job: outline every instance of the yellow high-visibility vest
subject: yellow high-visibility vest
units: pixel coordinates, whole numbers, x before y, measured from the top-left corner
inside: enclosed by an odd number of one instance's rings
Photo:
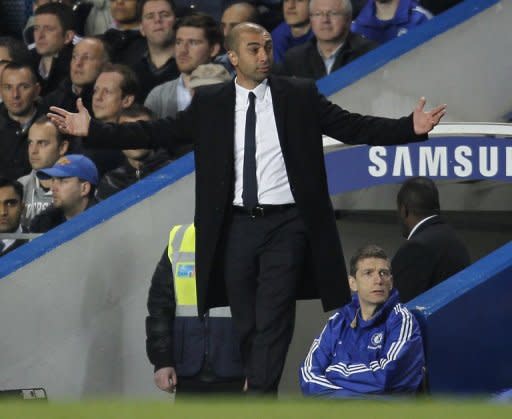
[[[187,225],[177,225],[172,228],[169,235],[168,252],[168,256],[172,265],[174,281],[174,291],[176,303],[176,317],[193,317],[197,316],[197,296],[195,266],[195,228],[193,224]],[[209,317],[231,317],[231,313],[229,307],[217,307],[209,310]]]

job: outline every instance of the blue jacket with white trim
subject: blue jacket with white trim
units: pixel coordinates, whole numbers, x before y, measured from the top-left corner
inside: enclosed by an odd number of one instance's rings
[[[358,297],[354,295],[352,302],[343,307],[331,317],[318,338],[314,340],[309,352],[299,372],[299,378],[302,391],[304,395],[321,395],[331,397],[351,397],[415,392],[421,384],[425,362],[422,339],[417,321],[409,310],[399,302],[398,292],[393,290],[389,298],[369,321],[364,321],[360,315]]]
[[[351,28],[351,32],[356,33],[366,38],[379,43],[383,43],[402,35],[406,33],[411,29],[429,20],[433,17],[430,12],[419,5],[417,0],[400,0],[398,7],[393,18],[389,20],[381,20],[376,17],[376,9],[375,0],[367,1],[365,6],[357,17],[352,23]]]

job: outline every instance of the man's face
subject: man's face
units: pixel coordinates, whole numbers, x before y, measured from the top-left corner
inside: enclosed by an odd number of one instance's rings
[[[369,307],[376,307],[384,303],[389,297],[392,287],[392,279],[389,261],[384,259],[371,257],[362,259],[357,263],[357,270],[355,276],[350,276],[349,281],[351,290],[358,293],[358,297],[361,305]]]
[[[52,56],[58,53],[64,46],[72,41],[73,37],[73,31],[64,31],[57,16],[49,14],[43,14],[34,16],[34,36],[37,53],[43,56]]]
[[[177,31],[176,35],[175,52],[177,66],[180,72],[185,74],[189,74],[201,64],[207,63],[219,52],[219,46],[217,45],[210,46],[202,28],[190,27],[180,27]]]
[[[1,81],[1,76],[4,68],[12,59],[9,54],[8,50],[6,47],[0,46],[0,79]],[[2,96],[1,93],[1,89],[0,91],[0,100]]]
[[[103,72],[98,77],[95,84],[93,96],[93,101],[92,105],[95,118],[108,122],[116,122],[120,111],[124,108],[130,105],[132,101],[128,104],[127,97],[123,97],[123,93],[121,89],[122,78],[121,74],[114,72]]]
[[[137,149],[133,150],[122,150],[122,153],[129,159],[137,161],[142,161],[151,153],[151,149]],[[149,117],[140,115],[142,116],[131,118],[133,117],[126,117],[122,116],[118,119],[120,124],[139,121],[149,121],[150,119]]]
[[[314,0],[311,10],[311,26],[317,40],[322,41],[336,41],[344,39],[349,30],[350,26],[349,18],[344,12],[341,0]]]
[[[89,182],[82,181],[76,177],[67,177],[63,178],[52,178],[51,189],[53,197],[53,206],[57,208],[61,208],[65,211],[72,210],[81,204],[88,194],[89,190],[86,186]]]
[[[110,9],[112,17],[114,20],[120,23],[130,23],[136,21],[136,14],[137,0],[110,0]]]
[[[104,51],[101,42],[90,39],[85,39],[78,43],[74,48],[70,65],[70,74],[72,82],[77,86],[82,87],[94,83],[100,72],[104,64]]]
[[[296,26],[303,25],[309,21],[309,0],[283,0],[283,10],[284,18],[287,24],[291,26]]]
[[[143,36],[147,38],[148,45],[163,46],[170,44],[173,36],[173,28],[176,18],[174,13],[169,3],[163,0],[152,0],[145,3],[142,12],[142,18],[140,31]]]
[[[57,128],[50,122],[41,123],[33,124],[29,130],[28,135],[28,149],[29,159],[32,169],[36,170],[51,167],[56,163],[58,159],[64,155],[67,150],[68,141],[63,141],[60,145],[57,140]]]
[[[251,8],[246,5],[242,4],[234,4],[226,9],[223,14],[221,20],[221,26],[223,31],[224,37],[227,37],[228,35],[235,26],[240,23],[250,21],[252,14]]]
[[[273,61],[272,48],[272,40],[270,34],[266,31],[260,33],[248,31],[242,31],[239,35],[237,51],[230,51],[229,57],[236,70],[238,82],[243,86],[249,88],[253,88],[266,78],[267,78],[271,71]]]
[[[10,62],[12,61],[12,59],[7,48],[3,46],[0,46],[0,77],[4,67]]]
[[[20,69],[10,69],[4,70],[1,76],[1,95],[5,105],[10,115],[20,117],[28,116],[33,112],[35,99],[39,96],[40,88],[39,84],[34,82],[32,73],[25,67]]]
[[[18,196],[15,190],[12,186],[6,186],[4,187],[0,187],[0,233],[11,233],[16,231],[19,225],[22,212],[24,206],[21,197]]]

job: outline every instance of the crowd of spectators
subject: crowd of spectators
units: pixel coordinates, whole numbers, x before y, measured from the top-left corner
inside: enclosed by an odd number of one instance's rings
[[[99,172],[95,199],[102,200],[190,150],[186,147],[171,155],[163,150],[120,151],[87,148],[84,138],[63,136],[44,115],[51,106],[57,106],[73,112],[77,111],[77,99],[98,120],[115,123],[141,118],[145,119],[173,117],[190,104],[194,88],[203,84],[224,82],[236,76],[223,42],[233,28],[242,21],[263,24],[273,35],[274,73],[292,76],[319,79],[392,38],[400,36],[433,16],[421,4],[430,5],[437,14],[454,3],[449,1],[445,8],[433,1],[403,0],[308,0],[212,1],[158,0],[16,1],[2,2],[0,35],[0,177],[20,181],[24,189],[22,195],[24,204],[21,225],[28,230],[35,217],[55,206],[52,179],[40,179],[37,172],[51,167],[68,152],[88,157]]]

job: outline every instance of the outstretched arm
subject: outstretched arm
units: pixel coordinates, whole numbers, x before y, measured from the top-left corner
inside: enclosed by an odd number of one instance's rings
[[[123,124],[107,124],[92,118],[79,98],[77,104],[78,113],[73,113],[57,107],[51,107],[48,115],[61,132],[78,137],[84,137],[84,141],[87,146],[99,148],[129,149],[152,148],[160,147],[165,148],[172,152],[192,142],[194,126],[193,119],[194,100],[186,112],[181,112],[174,121],[171,117],[149,121],[141,121]]]
[[[403,144],[416,141],[424,141],[428,139],[428,134],[440,121],[446,111],[446,105],[440,105],[429,111],[425,111],[426,100],[422,97],[412,113],[408,116],[397,119],[369,116],[350,112],[331,102],[317,92],[319,102],[315,108],[318,110],[322,133],[349,144],[388,145]]]

